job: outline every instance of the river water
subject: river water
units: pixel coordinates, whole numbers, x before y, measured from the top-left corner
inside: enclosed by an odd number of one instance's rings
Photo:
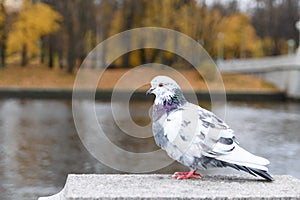
[[[49,100],[26,100],[6,99],[0,101],[0,199],[35,199],[39,196],[46,196],[59,192],[63,187],[68,173],[124,173],[106,166],[93,157],[81,142],[76,130],[72,114],[72,105],[71,101]],[[292,102],[264,103],[246,103],[228,102],[226,108],[226,122],[234,129],[241,146],[253,153],[269,159],[271,163],[269,169],[271,174],[289,174],[300,179],[300,132],[300,104]],[[131,152],[142,153],[157,150],[152,137],[148,138],[151,133],[149,111],[152,102],[134,102],[129,105],[130,114],[136,124],[143,128],[140,134],[145,138],[136,138],[123,134],[121,126],[130,130],[132,120],[121,110],[125,107],[120,102],[120,116],[117,125],[110,110],[110,102],[97,102],[95,106],[95,113],[105,132],[114,145]],[[80,124],[85,126],[84,131],[91,133],[96,131],[95,125],[90,123],[93,113],[84,111],[89,102],[80,101],[76,104],[82,111]],[[172,173],[176,170],[188,170],[177,163],[174,163],[165,168],[155,171],[155,173]],[[121,158],[108,152],[107,154],[115,163],[129,167],[133,165],[125,158]],[[236,171],[227,169],[201,171],[205,174],[237,173]],[[162,162],[159,157],[150,162]],[[224,108],[220,107],[220,111]]]

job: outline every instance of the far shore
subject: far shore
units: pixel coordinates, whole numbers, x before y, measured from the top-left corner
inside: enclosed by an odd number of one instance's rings
[[[260,79],[248,75],[238,74],[222,74],[222,81],[221,85],[213,82],[209,85],[209,91],[207,84],[196,70],[180,70],[168,71],[149,68],[141,70],[131,70],[135,68],[129,68],[127,69],[108,69],[102,74],[99,81],[99,75],[92,70],[86,70],[85,78],[88,82],[94,79],[97,81],[95,86],[97,90],[95,95],[95,99],[100,100],[109,100],[113,90],[118,91],[126,96],[134,91],[132,99],[141,100],[145,100],[150,99],[145,94],[150,82],[151,78],[157,75],[167,75],[176,79],[188,97],[195,91],[199,101],[210,101],[210,95],[224,96],[224,88],[226,91],[227,100],[256,101],[268,100],[281,101],[285,99],[284,94],[278,90],[275,86]],[[69,74],[57,68],[51,69],[39,64],[33,64],[22,68],[14,65],[10,65],[6,68],[0,69],[0,98],[16,98],[55,99],[71,99],[74,82],[76,78],[76,74]]]

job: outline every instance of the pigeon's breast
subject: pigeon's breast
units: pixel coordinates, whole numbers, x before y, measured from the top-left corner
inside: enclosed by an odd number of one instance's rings
[[[199,123],[196,110],[189,110],[179,109],[172,112],[170,112],[168,116],[165,120],[163,125],[164,129],[164,133],[171,144],[175,146],[184,154],[197,157],[202,157],[201,153],[202,149],[201,145],[195,144],[195,142],[202,138],[197,137],[201,131],[201,124]]]

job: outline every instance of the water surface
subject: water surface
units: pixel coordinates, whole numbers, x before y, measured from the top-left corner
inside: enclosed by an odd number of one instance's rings
[[[78,137],[74,124],[71,105],[71,101],[45,100],[25,100],[7,99],[0,101],[0,189],[0,199],[34,199],[40,196],[45,196],[56,193],[61,190],[69,173],[123,173],[102,164],[92,156],[85,148]],[[271,174],[288,174],[300,178],[299,160],[300,150],[300,104],[296,103],[227,103],[226,122],[235,130],[237,138],[242,146],[253,153],[267,158],[271,161],[270,170]],[[110,109],[110,103],[104,102],[96,102],[96,115],[108,137],[113,143],[123,149],[133,152],[150,152],[157,149],[152,138],[135,138],[123,133],[119,126],[115,122]],[[150,123],[149,112],[151,102],[135,102],[130,105],[130,114],[136,124],[146,126]],[[91,132],[95,131],[95,125],[88,122],[92,114],[83,110],[89,102],[82,101],[77,103],[82,110],[82,123],[87,131]],[[120,104],[120,114],[118,118],[119,123],[128,130],[130,130],[130,120],[127,115],[121,112],[124,105]],[[175,163],[154,173],[172,173],[176,170],[188,170],[179,164]],[[220,169],[221,170],[209,170],[201,173],[236,173],[236,171]],[[146,136],[152,135],[149,125],[142,134]],[[124,165],[131,165],[117,156],[113,159],[120,159]],[[160,162],[159,158],[152,162]]]

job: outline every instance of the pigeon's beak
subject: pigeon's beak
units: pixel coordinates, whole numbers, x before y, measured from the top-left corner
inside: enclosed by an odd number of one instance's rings
[[[154,89],[155,88],[150,88],[146,93],[146,95],[152,94],[152,92]]]

